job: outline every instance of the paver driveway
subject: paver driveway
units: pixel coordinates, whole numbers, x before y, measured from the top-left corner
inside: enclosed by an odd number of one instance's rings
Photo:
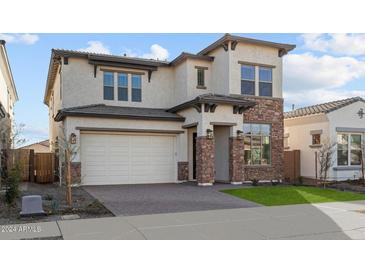
[[[235,186],[228,184],[218,184],[208,187],[199,187],[192,183],[184,183],[182,184],[153,184],[131,185],[99,186],[85,186],[84,189],[106,206],[114,215],[118,216],[122,215],[127,216],[151,214],[192,211],[196,211],[216,209],[243,208],[261,206],[255,203],[241,199],[219,192],[220,189],[238,188],[243,186]]]

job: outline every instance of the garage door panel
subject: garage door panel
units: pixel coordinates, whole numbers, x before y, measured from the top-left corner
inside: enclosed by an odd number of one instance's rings
[[[156,183],[175,182],[175,136],[123,135],[81,134],[81,161],[82,179],[84,184],[121,184]]]

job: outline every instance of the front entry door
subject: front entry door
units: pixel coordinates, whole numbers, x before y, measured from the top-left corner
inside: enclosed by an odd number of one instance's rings
[[[196,177],[196,143],[197,133],[195,133],[197,132],[193,133],[193,178],[195,181]]]

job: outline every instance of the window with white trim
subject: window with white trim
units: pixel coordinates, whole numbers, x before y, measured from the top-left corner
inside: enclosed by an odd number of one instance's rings
[[[106,72],[105,70],[103,77],[103,86],[104,84],[103,93],[104,93],[103,96],[104,100],[114,100],[114,73],[112,72]]]
[[[141,102],[142,100],[142,96],[141,75],[132,74],[132,102]]]
[[[251,65],[241,65],[241,94],[246,95],[255,95],[255,66]]]
[[[261,96],[265,96],[272,97],[272,68],[268,67],[259,67],[259,95]]]
[[[357,166],[361,165],[361,153],[362,135],[357,133],[337,133],[337,166]]]
[[[124,73],[118,73],[118,100],[121,101],[128,101],[128,74]]]

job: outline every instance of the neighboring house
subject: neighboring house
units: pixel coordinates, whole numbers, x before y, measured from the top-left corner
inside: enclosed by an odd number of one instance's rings
[[[280,180],[283,176],[283,110],[282,87],[282,57],[296,46],[250,39],[227,34],[196,54],[182,53],[171,62],[57,49],[52,50],[44,101],[49,106],[50,138],[51,150],[64,131],[67,139],[72,140],[79,149],[72,162],[72,175],[87,185],[106,184],[162,183],[196,180],[199,185],[210,185],[216,181],[236,183],[254,179],[267,180]]]
[[[358,179],[361,175],[361,144],[364,144],[365,132],[365,100],[359,97],[355,97],[297,109],[285,113],[285,148],[292,150],[297,149],[301,151],[301,175],[310,178],[316,178],[315,153],[325,142],[329,144],[336,144],[333,161],[334,165],[329,171],[328,179],[333,180]]]
[[[4,148],[5,144],[4,144],[9,137],[12,128],[14,117],[14,105],[18,98],[18,97],[10,65],[8,57],[5,46],[5,41],[0,39],[0,141],[0,149]]]
[[[29,149],[34,150],[35,153],[46,153],[50,152],[49,140],[45,140],[40,142],[35,143],[25,146],[24,146],[19,149]]]

